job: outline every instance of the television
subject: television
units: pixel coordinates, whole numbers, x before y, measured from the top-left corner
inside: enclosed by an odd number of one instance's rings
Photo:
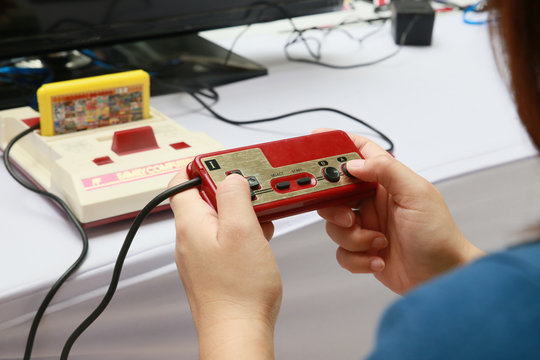
[[[242,0],[0,0],[0,82],[0,109],[21,106],[31,103],[37,89],[43,82],[57,81],[135,69],[143,69],[154,75],[156,79],[165,79],[174,86],[164,85],[162,81],[152,81],[152,95],[164,94],[176,90],[219,85],[256,76],[264,75],[268,72],[263,66],[222,48],[198,35],[200,31],[250,24],[337,10],[341,8],[343,0],[272,0],[264,1]]]

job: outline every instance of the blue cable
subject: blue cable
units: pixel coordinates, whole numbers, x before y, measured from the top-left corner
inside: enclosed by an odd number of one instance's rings
[[[80,52],[85,55],[89,57],[95,65],[99,66],[106,69],[117,69],[116,67],[101,60],[99,58],[92,50],[88,49],[84,49],[80,50]]]
[[[463,10],[463,14],[462,18],[464,23],[470,25],[482,25],[487,24],[488,20],[480,20],[482,21],[474,20],[470,20],[467,16],[468,13],[476,11],[477,7],[486,1],[482,0],[474,4],[470,6],[469,6]]]
[[[36,86],[36,83],[28,79],[22,78],[14,78],[11,76],[24,75],[46,75],[44,79],[37,83],[39,85],[52,82],[54,79],[54,74],[49,69],[43,68],[27,68],[12,66],[5,66],[0,68],[0,81],[2,81],[17,84],[17,83],[32,86]],[[32,96],[28,105],[34,109],[38,109],[37,97],[37,93]]]
[[[90,58],[94,64],[105,69],[119,70],[118,69],[118,67],[102,61],[96,53],[89,49],[83,49],[79,51]],[[144,69],[150,76],[155,76],[155,72],[151,72]]]
[[[13,66],[7,66],[3,67],[0,67],[0,74],[15,75],[21,74],[24,75],[47,74],[50,72],[46,69],[40,68],[21,68]]]

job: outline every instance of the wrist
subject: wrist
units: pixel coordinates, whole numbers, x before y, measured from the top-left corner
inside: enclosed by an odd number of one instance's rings
[[[464,251],[464,255],[462,259],[462,265],[467,265],[467,264],[476,260],[486,255],[486,253],[482,250],[475,246],[471,243],[466,240],[468,245],[466,250]]]
[[[269,322],[251,318],[232,318],[213,323],[197,324],[197,330],[199,338],[199,355],[201,360],[205,360],[209,359],[216,360],[230,360],[256,359],[269,360],[274,359],[274,347],[273,340],[274,324]]]
[[[210,359],[214,360],[243,359],[274,359],[273,333],[279,311],[280,301],[265,305],[260,303],[254,304],[249,302],[227,301],[217,301],[199,302],[197,307],[191,306],[193,316],[199,339],[199,351],[201,360]]]

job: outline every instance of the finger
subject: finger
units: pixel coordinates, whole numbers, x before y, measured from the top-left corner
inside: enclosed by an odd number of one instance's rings
[[[380,272],[384,270],[385,264],[384,260],[380,257],[357,252],[351,252],[343,248],[339,247],[336,252],[336,257],[337,261],[342,267],[346,269],[352,273],[369,273]]]
[[[427,186],[432,186],[425,179],[415,173],[403,164],[392,157],[387,155],[379,155],[372,157],[366,157],[366,160],[358,159],[352,160],[347,163],[347,170],[352,176],[368,182],[377,182],[384,187],[387,192],[393,196],[404,196],[413,197],[423,193],[427,190]]]
[[[374,142],[365,137],[359,135],[348,133],[349,136],[358,149],[362,156],[362,157],[367,158],[378,156],[386,156],[390,158],[394,157],[387,151]]]
[[[373,230],[379,231],[383,232],[384,230],[380,225],[381,216],[384,219],[385,215],[383,211],[379,212],[377,211],[376,202],[377,198],[368,198],[363,201],[358,205],[358,210],[354,213],[361,218],[361,223],[363,228]],[[381,192],[384,189],[380,189]]]
[[[365,137],[348,133],[349,136],[356,146],[364,159],[357,159],[349,161],[346,166],[348,172],[353,176],[368,182],[379,182],[391,195],[412,194],[416,194],[423,191],[430,184],[425,179],[415,173],[403,164],[397,160],[389,153],[377,144]],[[332,130],[333,129],[321,128],[313,131],[313,133],[323,132]]]
[[[262,235],[262,231],[254,210],[251,199],[251,195],[248,183],[242,176],[235,174],[231,174],[223,181],[218,186],[216,196],[217,205],[219,216],[219,229],[223,232],[227,232],[229,236],[223,238],[251,237],[257,235]]]
[[[364,137],[358,135],[348,134],[358,148],[364,159],[357,159],[349,161],[346,166],[348,172],[353,176],[366,181],[380,183],[392,195],[396,195],[400,193],[409,193],[418,191],[419,184],[424,185],[427,181],[397,160],[385,150],[375,143]]]
[[[389,157],[393,156],[377,144],[365,137],[359,135],[348,133],[349,136],[360,152],[364,158],[368,157],[372,157],[380,155],[385,155]],[[336,130],[329,128],[319,128],[312,131],[313,134],[331,131]]]
[[[352,204],[348,204],[344,206],[337,206],[318,209],[317,211],[320,216],[327,221],[343,227],[350,227],[355,224],[355,217],[360,217],[362,225],[366,228],[374,230],[381,230],[379,224],[379,216],[376,205],[376,198],[371,197],[369,198],[363,199]]]
[[[168,188],[178,185],[184,182],[189,180],[186,169],[184,168],[182,169],[174,175],[174,177],[170,180],[168,184]]]
[[[346,207],[342,206],[338,206],[336,207],[332,207],[324,208],[317,210],[318,214],[324,219],[329,222],[342,227],[347,228],[352,227],[355,223],[355,215],[351,208]]]
[[[208,204],[200,197],[198,186],[190,189],[183,191],[171,197],[170,201],[173,212],[189,213],[193,205],[207,207]],[[169,181],[168,188],[171,188],[177,185],[184,183],[189,180],[190,180],[185,170],[181,170]]]
[[[217,215],[214,209],[202,199],[199,193],[199,188],[195,187],[181,192],[170,198],[170,205],[175,217],[176,230],[178,239],[190,239],[195,236],[198,238],[212,238],[210,237],[204,237],[203,233],[211,234],[216,231],[217,225]],[[185,170],[180,170],[169,183],[169,188],[188,181],[189,179]]]
[[[365,229],[361,228],[358,224],[350,228],[344,228],[331,223],[327,223],[326,230],[331,239],[342,248],[353,252],[375,250],[380,250],[384,248],[388,245],[388,242],[383,234],[377,231]]]

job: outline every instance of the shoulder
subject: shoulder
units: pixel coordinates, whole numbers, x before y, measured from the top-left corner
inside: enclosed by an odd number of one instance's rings
[[[384,315],[379,328],[377,345],[371,359],[448,359],[505,359],[514,358],[525,359],[540,358],[540,348],[537,344],[540,339],[540,242],[514,248],[483,258],[465,267],[447,274],[411,292],[392,305]]]

